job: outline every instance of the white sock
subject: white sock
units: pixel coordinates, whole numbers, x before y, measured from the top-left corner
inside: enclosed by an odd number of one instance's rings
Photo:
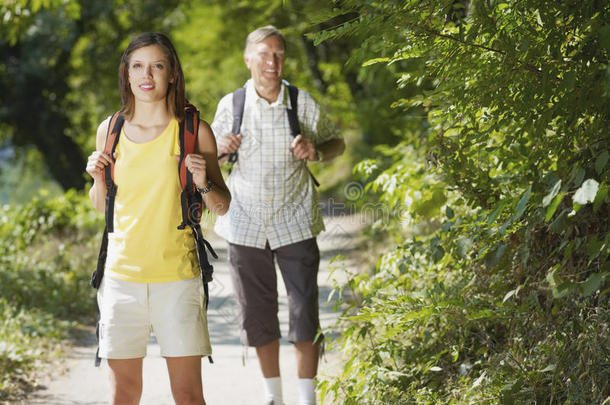
[[[316,401],[315,386],[314,379],[303,378],[299,378],[298,381],[300,396],[300,405],[315,405]]]
[[[281,378],[280,376],[276,377],[268,378],[263,378],[264,382],[266,400],[273,400],[274,405],[282,405],[283,403],[282,393]]]

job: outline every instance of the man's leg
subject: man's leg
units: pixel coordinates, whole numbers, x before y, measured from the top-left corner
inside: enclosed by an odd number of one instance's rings
[[[256,351],[259,362],[260,367],[264,378],[271,378],[280,376],[279,360],[279,338],[265,345],[256,347]]]
[[[266,400],[271,401],[276,405],[282,405],[282,398],[279,359],[279,341],[280,335],[279,322],[277,316],[278,309],[277,294],[277,280],[273,254],[269,248],[261,249],[237,245],[229,244],[229,254],[231,265],[231,273],[236,296],[240,305],[241,329],[241,340],[244,345],[255,347],[264,382]]]
[[[317,371],[321,336],[314,342],[320,327],[319,322],[317,277],[320,258],[316,240],[312,239],[281,247],[275,250],[276,257],[286,286],[289,302],[289,338],[295,345],[297,360],[297,370],[299,378],[299,390],[301,394],[301,404],[315,404],[315,388],[314,381]]]
[[[166,357],[166,359],[172,393],[176,405],[205,405],[203,394],[201,367],[201,356],[186,356],[184,357]]]
[[[112,405],[138,405],[142,392],[142,358],[136,358],[134,359],[108,359],[108,363],[110,371],[110,375],[112,394]]]
[[[306,342],[295,342],[294,345],[296,354],[298,378],[314,379],[317,373],[319,355],[320,343]]]

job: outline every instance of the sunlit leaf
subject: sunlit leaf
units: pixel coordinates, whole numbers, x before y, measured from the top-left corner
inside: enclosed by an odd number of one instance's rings
[[[518,220],[523,214],[524,213],[531,195],[531,185],[526,191],[518,203],[516,209],[514,220]]]
[[[588,296],[592,294],[599,289],[603,278],[600,273],[593,273],[583,282],[582,287],[582,296]]]
[[[555,184],[549,193],[543,198],[543,202],[542,207],[547,207],[555,197],[558,193],[561,188],[561,179],[559,179]]]
[[[545,214],[545,221],[548,222],[553,216],[564,197],[566,193],[560,193],[554,197],[552,202],[548,207]]]
[[[575,193],[573,200],[575,204],[585,205],[594,201],[596,195],[599,187],[599,183],[593,179],[588,179],[583,182],[581,186]]]
[[[609,159],[609,154],[607,150],[605,150],[599,155],[598,155],[595,161],[595,167],[597,174],[601,174],[607,163]]]

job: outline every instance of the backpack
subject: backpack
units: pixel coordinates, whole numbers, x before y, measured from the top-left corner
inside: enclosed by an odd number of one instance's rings
[[[206,248],[214,258],[218,257],[209,242],[203,238],[200,222],[204,204],[201,194],[197,191],[190,172],[186,169],[185,159],[187,155],[195,152],[197,142],[199,123],[199,111],[192,105],[187,102],[185,106],[185,119],[179,125],[180,156],[178,166],[178,173],[182,190],[181,197],[182,222],[178,225],[178,229],[184,229],[189,226],[195,239],[198,259],[205,295],[206,310],[209,302],[208,283],[212,281],[213,267],[209,262]],[[105,212],[105,226],[96,269],[92,274],[90,285],[98,290],[102,280],[107,255],[108,235],[113,231],[114,204],[117,188],[114,182],[114,154],[125,118],[117,111],[111,118],[109,123],[104,150],[111,158],[111,163],[105,166],[103,177],[107,192]],[[101,360],[96,352],[95,366],[99,366]],[[99,338],[99,324],[96,333]]]
[[[246,88],[242,87],[237,89],[233,93],[233,121],[231,133],[235,134],[240,134],[245,104]],[[287,109],[287,113],[292,136],[295,137],[301,133],[301,130],[297,115],[298,107],[298,88],[285,81],[284,82],[288,89],[291,108]],[[238,155],[237,151],[229,154],[223,153],[218,158],[219,160],[229,155],[228,161],[234,164],[238,159]],[[315,186],[319,186],[319,183],[310,170],[306,167],[309,174],[314,182]]]

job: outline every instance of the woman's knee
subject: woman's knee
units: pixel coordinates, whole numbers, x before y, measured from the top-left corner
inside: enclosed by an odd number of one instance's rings
[[[113,405],[124,405],[139,404],[140,399],[142,392],[142,359],[126,359],[124,360],[110,359],[108,361],[112,384]]]

